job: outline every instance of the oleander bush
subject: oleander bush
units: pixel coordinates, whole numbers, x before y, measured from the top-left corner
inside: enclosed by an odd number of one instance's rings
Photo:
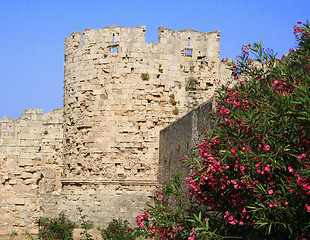
[[[41,216],[39,223],[39,228],[38,239],[41,240],[51,240],[55,239],[64,240],[71,240],[73,239],[73,235],[74,225],[65,217],[64,213],[60,213],[58,218],[42,218]]]
[[[182,185],[181,181],[173,181],[162,188],[163,192],[155,199],[155,203],[137,217],[138,226],[144,230],[145,234],[154,239],[252,239],[310,239],[310,104],[310,29],[309,22],[303,24],[300,22],[294,27],[297,43],[296,51],[292,49],[286,58],[279,60],[271,50],[263,48],[261,42],[243,46],[241,56],[230,67],[235,78],[235,83],[220,87],[214,110],[209,114],[214,123],[214,127],[206,132],[205,138],[201,144],[199,157],[182,159],[184,166],[192,167],[192,174],[185,179],[189,190],[189,196],[183,197],[186,192],[181,190]],[[180,205],[181,200],[185,202]]]
[[[113,219],[112,222],[110,222],[107,228],[105,228],[101,229],[101,232],[103,239],[108,240],[125,240],[123,239],[130,240],[135,240],[136,238],[135,230],[129,226],[129,224],[127,220],[117,219]]]

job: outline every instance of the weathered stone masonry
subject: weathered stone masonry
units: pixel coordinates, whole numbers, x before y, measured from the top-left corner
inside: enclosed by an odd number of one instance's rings
[[[83,33],[77,32],[66,38],[65,49],[64,108],[42,115],[41,110],[26,110],[25,114],[32,114],[25,123],[25,115],[15,121],[8,118],[1,119],[1,191],[7,192],[0,196],[1,211],[7,211],[6,215],[0,214],[0,225],[14,225],[17,219],[22,219],[22,210],[26,205],[1,196],[15,195],[30,202],[32,209],[26,217],[24,225],[28,226],[40,215],[50,216],[63,210],[75,221],[79,221],[77,212],[81,210],[86,215],[97,225],[103,225],[114,218],[121,217],[133,222],[134,218],[151,198],[152,192],[158,181],[159,139],[159,131],[211,97],[215,90],[214,81],[226,82],[231,74],[219,60],[219,31],[204,33],[191,30],[173,31],[163,27],[159,28],[158,43],[145,43],[145,26],[130,28],[111,26],[103,29],[94,30],[86,29]],[[19,180],[20,186],[27,186],[26,179],[31,179],[29,186],[33,190],[17,193],[15,181]],[[17,165],[25,159],[30,160],[32,172],[27,171],[30,167]],[[8,136],[7,123],[18,126],[12,130],[12,137]],[[19,135],[27,132],[31,134],[23,144]],[[16,166],[22,174],[30,172],[26,178],[14,173]],[[13,208],[15,216],[9,213]],[[9,144],[5,139],[13,139]],[[14,219],[10,223],[6,219]],[[32,193],[30,198],[26,193]]]
[[[26,227],[30,228],[36,224],[39,216],[44,214],[40,210],[40,206],[45,206],[45,214],[50,215],[55,212],[56,201],[52,201],[53,197],[58,196],[61,188],[60,176],[62,164],[62,141],[63,137],[62,130],[62,109],[57,109],[42,115],[42,110],[34,109],[26,109],[24,114],[18,119],[14,120],[7,117],[1,119],[0,124],[0,227],[0,233],[11,233],[15,227]]]

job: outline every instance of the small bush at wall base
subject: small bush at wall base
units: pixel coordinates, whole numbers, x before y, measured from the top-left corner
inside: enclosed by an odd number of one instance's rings
[[[108,240],[125,240],[123,239],[130,240],[134,240],[136,239],[136,235],[134,229],[129,227],[129,224],[127,220],[117,219],[113,219],[113,221],[109,223],[108,227],[104,229],[99,229],[101,230],[101,234],[103,238],[103,239]]]
[[[88,232],[93,228],[93,224],[88,220],[85,220],[86,216],[81,216],[81,218],[82,222],[81,227],[83,230],[80,234],[82,236],[87,237],[82,239],[80,240],[93,240],[92,235]]]
[[[73,236],[74,225],[65,217],[63,213],[60,213],[58,218],[52,218],[54,219],[46,218],[40,218],[39,223],[39,230],[38,239],[40,240],[44,240],[49,239],[47,240],[53,239],[68,240],[73,240],[72,234]]]
[[[15,231],[12,231],[11,233],[11,237],[16,236],[19,234]]]

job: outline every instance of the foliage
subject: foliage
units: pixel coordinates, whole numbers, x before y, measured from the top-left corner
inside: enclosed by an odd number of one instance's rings
[[[232,70],[238,83],[234,87],[224,86],[219,90],[216,108],[210,115],[217,125],[206,134],[205,140],[200,146],[200,158],[186,161],[194,169],[193,174],[187,180],[192,195],[202,204],[219,213],[226,233],[250,239],[298,239],[310,237],[310,166],[309,162],[310,146],[310,107],[309,102],[310,70],[310,30],[308,22],[301,27],[295,26],[295,32],[298,42],[298,48],[292,52],[284,61],[278,60],[270,49],[264,50],[261,43],[244,46],[242,50],[243,54],[238,59],[237,64],[233,63]],[[254,62],[250,57],[251,53],[256,57]]]
[[[173,94],[172,93],[169,97],[169,101],[174,107],[177,103],[177,101],[175,99],[175,95]]]
[[[82,215],[84,216],[81,216],[81,218],[82,222],[81,227],[83,230],[80,234],[81,236],[85,236],[86,238],[80,240],[93,240],[92,236],[89,232],[89,230],[93,228],[93,224],[88,220],[85,220],[86,216]]]
[[[74,229],[74,225],[65,217],[64,213],[60,213],[58,218],[52,218],[54,219],[46,218],[42,218],[41,216],[39,223],[39,230],[38,239],[42,240],[49,239],[47,240],[53,239],[68,240],[72,240],[73,231]]]
[[[147,73],[143,73],[141,74],[141,78],[144,82],[145,81],[149,80],[149,74]]]
[[[217,222],[213,221],[212,224],[207,218],[203,217],[207,209],[203,207],[189,195],[186,189],[184,189],[184,181],[180,180],[179,176],[173,176],[169,182],[164,185],[162,189],[158,188],[155,193],[154,200],[154,205],[148,205],[148,209],[143,211],[143,213],[137,216],[136,221],[139,227],[141,235],[147,238],[156,239],[162,239],[193,240],[195,239],[194,235],[203,239],[223,239],[223,237],[216,233]]]
[[[144,235],[156,239],[186,239],[190,240],[205,239],[310,239],[310,117],[310,27],[308,23],[293,27],[299,46],[283,60],[276,59],[276,55],[269,49],[263,49],[262,42],[243,46],[241,56],[230,66],[236,81],[230,86],[223,86],[218,91],[217,103],[210,116],[214,123],[214,127],[206,133],[204,141],[200,146],[200,157],[182,159],[184,165],[192,168],[192,175],[186,178],[188,188],[190,192],[188,196],[177,178],[164,186],[162,192],[156,194],[155,203],[137,217],[138,226],[144,231]]]
[[[172,111],[172,112],[174,115],[178,115],[179,114],[179,110],[176,106]]]
[[[101,232],[103,239],[108,240],[125,240],[123,239],[130,240],[134,240],[136,239],[136,235],[134,229],[130,227],[129,228],[129,224],[127,220],[117,219],[118,220],[114,219],[110,222],[107,228],[103,229],[101,229]]]
[[[189,77],[188,82],[187,80],[187,85],[190,87],[192,87],[196,85],[197,83],[198,85],[198,80],[197,79],[193,77]]]
[[[16,236],[18,235],[17,231],[12,231],[10,235],[11,237]]]
[[[32,236],[31,235],[28,231],[24,230],[22,231],[25,233],[21,234],[31,240],[35,240],[36,239]]]

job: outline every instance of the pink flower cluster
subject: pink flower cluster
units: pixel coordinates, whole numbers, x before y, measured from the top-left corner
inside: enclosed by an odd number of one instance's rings
[[[284,96],[285,96],[290,93],[292,93],[294,89],[292,85],[289,83],[287,79],[283,80],[282,80],[278,79],[280,80],[275,80],[273,85],[275,89],[275,91],[280,93]],[[296,82],[295,79],[294,82]]]
[[[182,226],[163,226],[158,224],[153,220],[155,219],[150,219],[151,215],[145,210],[144,209],[143,214],[139,214],[136,218],[137,225],[142,228],[146,228],[148,232],[148,236],[152,239],[158,239],[162,240],[171,239],[175,239],[175,236],[177,232],[182,230]],[[155,223],[150,223],[153,222]]]
[[[139,214],[136,218],[136,223],[137,221],[138,226],[144,228],[142,227],[146,226],[148,221],[151,216],[146,210],[143,210],[143,214]]]

